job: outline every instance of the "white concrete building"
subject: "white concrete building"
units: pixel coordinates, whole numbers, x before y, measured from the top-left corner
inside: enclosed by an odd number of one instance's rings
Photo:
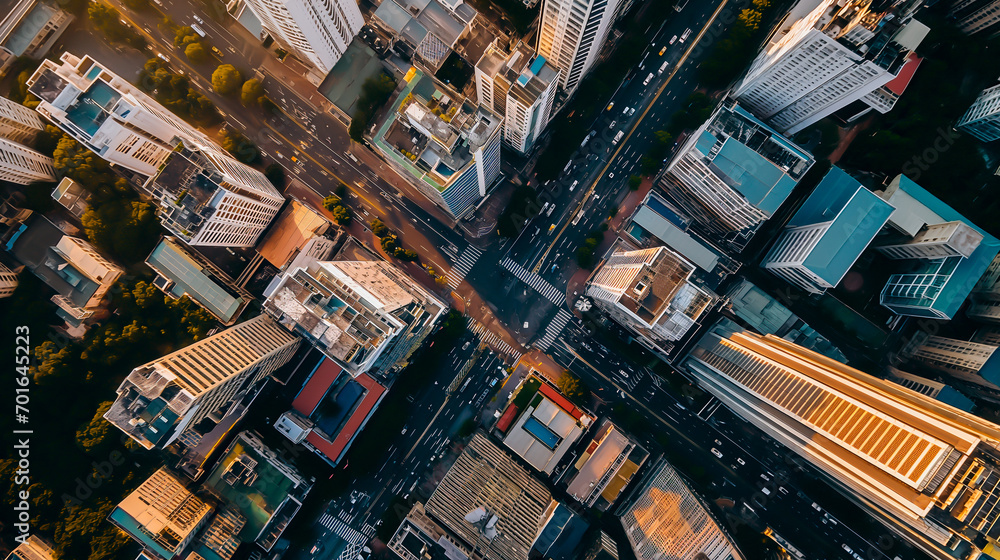
[[[146,449],[167,447],[185,430],[195,426],[204,419],[220,420],[233,402],[238,400],[267,376],[289,361],[297,349],[300,339],[283,328],[266,315],[260,315],[134,369],[119,386],[117,399],[103,417]]]
[[[32,533],[24,542],[20,544],[7,556],[6,560],[57,560],[56,553],[50,545]]]
[[[995,34],[1000,26],[1000,0],[953,0],[949,13],[949,17],[954,20],[959,29],[970,35],[982,32],[986,32],[991,35]]]
[[[682,364],[701,386],[737,414],[786,447],[792,453],[815,468],[823,480],[883,524],[935,560],[987,557],[983,550],[994,550],[1000,511],[992,505],[1000,484],[1000,461],[995,451],[1000,442],[1000,426],[894,383],[874,377],[775,336],[719,329],[705,335]]]
[[[44,155],[23,145],[0,137],[0,180],[8,181],[24,185],[37,181],[53,181],[57,180],[52,158]]]
[[[0,98],[0,137],[22,144],[30,143],[38,133],[44,130],[44,124],[37,112],[5,98]]]
[[[60,65],[46,59],[28,81],[29,91],[41,99],[38,111],[78,141],[110,163],[150,177],[145,186],[149,196],[159,201],[161,221],[166,228],[190,245],[244,247],[252,246],[283,205],[284,198],[261,172],[238,161],[207,136],[169,111],[143,92],[87,56],[81,59],[65,52]]]
[[[982,91],[981,93],[957,123],[956,128],[984,142],[990,142],[1000,139],[1000,84]],[[1000,8],[998,9],[998,16],[1000,16]],[[1000,7],[1000,2],[996,5]]]
[[[312,261],[276,277],[265,291],[264,309],[288,329],[304,337],[354,376],[370,371],[386,373],[405,364],[408,357],[432,330],[447,306],[421,287],[400,270],[383,261]]]
[[[246,0],[246,5],[260,21],[265,30],[281,44],[316,70],[309,80],[317,86],[340,59],[353,39],[364,25],[364,20],[356,0]]]
[[[884,113],[890,110],[919,61],[910,57],[930,29],[911,18],[912,12],[922,4],[915,0],[896,3],[884,2],[885,10],[879,13],[872,9],[870,0],[802,0],[792,8],[784,22],[752,64],[733,95],[743,105],[783,133],[794,134],[843,108],[852,119],[872,108]],[[883,87],[902,74],[904,83],[883,92]]]
[[[568,92],[574,92],[581,81],[594,65],[606,41],[619,5],[623,0],[544,0],[541,10],[539,23],[537,53],[560,70],[559,84],[562,89]]]
[[[18,277],[16,273],[0,262],[0,298],[8,297],[14,293],[18,285]]]
[[[503,141],[510,148],[523,154],[530,152],[535,142],[544,131],[550,119],[558,83],[559,71],[525,44],[519,43],[512,53],[507,53],[497,41],[489,46],[476,65],[475,70],[477,94],[480,105],[503,117]]]

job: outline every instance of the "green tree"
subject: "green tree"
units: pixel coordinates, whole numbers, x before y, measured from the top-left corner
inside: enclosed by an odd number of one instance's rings
[[[578,378],[571,374],[568,370],[564,370],[558,378],[556,384],[560,391],[569,399],[579,404],[586,404],[585,402],[590,393],[589,388]]]
[[[63,135],[59,140],[53,152],[53,160],[54,166],[60,173],[73,179],[89,190],[95,191],[102,185],[114,183],[115,177],[105,161],[67,135]]]
[[[91,2],[88,7],[88,14],[92,22],[105,36],[111,42],[123,43],[140,50],[146,47],[146,41],[142,36],[122,22],[121,14],[115,9],[103,3]]]
[[[349,129],[349,135],[354,141],[361,142],[365,129],[379,108],[387,101],[397,85],[394,79],[384,73],[368,79],[362,85],[361,91]]]
[[[78,430],[76,434],[76,439],[77,443],[85,453],[90,453],[100,448],[106,440],[109,433],[111,425],[104,417],[114,402],[109,400],[104,402],[99,405],[92,419]]]
[[[221,95],[228,96],[233,94],[239,89],[242,82],[242,77],[238,69],[230,64],[222,64],[212,73],[212,84],[215,91]]]
[[[207,51],[200,42],[191,42],[185,48],[184,53],[187,58],[194,63],[200,63],[205,61],[208,57]]]
[[[369,226],[375,236],[381,238],[386,236],[391,233],[381,220],[375,217],[369,224]]]
[[[258,78],[251,78],[243,83],[241,91],[241,101],[247,107],[261,104],[261,99],[264,95],[264,89],[262,84]]]
[[[637,175],[630,175],[628,183],[630,190],[634,191],[638,190],[641,185],[642,177]]]
[[[59,140],[63,137],[64,133],[59,129],[51,124],[47,124],[44,129],[37,134],[33,144],[34,149],[39,152],[50,157],[52,156],[58,144]]]
[[[152,204],[128,197],[122,197],[91,205],[81,219],[88,239],[96,246],[116,259],[126,263],[140,263],[152,249],[158,238],[161,230],[156,217],[156,210]]]
[[[227,128],[220,133],[220,142],[221,146],[238,160],[247,164],[253,164],[258,162],[261,158],[260,152],[256,145],[247,138],[240,132],[236,130]]]
[[[588,269],[592,268],[594,263],[593,249],[586,246],[582,246],[576,249],[575,255],[577,263],[581,268]]]
[[[334,222],[342,226],[347,226],[350,222],[352,218],[350,211],[347,207],[338,204],[331,212]]]
[[[174,46],[180,49],[185,48],[187,44],[196,43],[201,43],[202,39],[190,26],[181,26],[175,31]]]
[[[132,10],[141,12],[148,11],[151,7],[149,0],[123,0],[124,5],[128,8]]]

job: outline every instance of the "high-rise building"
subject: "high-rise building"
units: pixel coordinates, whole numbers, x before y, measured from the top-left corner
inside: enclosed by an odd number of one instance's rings
[[[500,179],[502,128],[503,118],[483,106],[478,106],[450,87],[414,67],[413,75],[392,103],[386,117],[373,134],[373,143],[389,163],[422,194],[458,219],[474,211]]]
[[[56,553],[50,545],[32,533],[22,544],[21,542],[6,558],[6,560],[57,560]]]
[[[820,473],[828,483],[913,545],[938,560],[979,557],[984,548],[994,549],[1000,526],[1000,511],[993,506],[994,497],[1000,489],[1000,427],[984,420],[886,380],[879,379],[774,336],[726,331],[708,333],[681,364],[703,387],[739,415],[781,443]]]
[[[680,476],[666,461],[661,459],[659,465],[654,465],[640,489],[621,509],[619,516],[630,545],[638,560],[658,560],[664,558],[686,558],[706,560],[743,560],[742,555],[700,498],[688,487]]]
[[[949,13],[949,16],[961,30],[968,34],[986,32],[991,35],[995,34],[1000,26],[1000,0],[953,0]]]
[[[503,141],[510,148],[523,154],[529,153],[549,122],[556,92],[559,71],[525,44],[519,43],[513,52],[508,53],[502,48],[499,39],[489,46],[476,65],[475,70],[477,93],[480,104],[503,117]]]
[[[299,339],[273,321],[269,316],[261,315],[136,368],[125,379],[117,390],[118,397],[104,417],[146,449],[161,448],[170,444],[183,432],[207,418],[217,421],[232,402],[252,389],[263,379],[290,360],[298,347]]]
[[[990,323],[1000,323],[1000,253],[990,264],[987,269],[974,288],[970,297],[970,303],[966,310],[966,314],[971,318]]]
[[[668,165],[662,183],[671,199],[694,219],[703,230],[732,243],[744,244],[758,227],[776,211],[815,161],[812,155],[766,125],[736,103],[721,106],[704,125],[689,136]]]
[[[169,111],[143,92],[87,56],[81,59],[65,52],[60,65],[46,59],[28,81],[29,91],[41,99],[37,110],[62,130],[110,163],[151,178],[143,186],[160,205],[160,218],[164,226],[178,237],[193,245],[250,247],[280,209],[285,200],[261,172],[236,160],[211,139]]]
[[[2,263],[0,263],[0,298],[8,297],[14,293],[18,285],[18,277],[15,272]]]
[[[0,137],[22,144],[29,143],[44,129],[44,124],[37,112],[5,98],[0,98]]]
[[[1000,250],[1000,240],[973,224],[966,218],[905,176],[899,175],[891,181],[885,190],[876,193],[895,209],[889,218],[887,231],[882,236],[885,255],[899,260],[899,272],[890,276],[880,295],[880,304],[900,315],[945,319],[953,318],[987,271]]]
[[[51,158],[18,143],[0,137],[0,180],[11,182],[24,185],[37,181],[53,181],[57,180],[52,158]]]
[[[0,77],[21,57],[38,60],[45,58],[51,48],[59,39],[75,18],[72,14],[59,8],[65,3],[34,0],[13,0],[5,3],[0,22]]]
[[[889,366],[887,379],[897,384],[935,399],[966,412],[971,412],[975,407],[975,403],[956,389],[945,383],[909,373]]]
[[[310,80],[317,86],[340,59],[365,22],[356,0],[247,0],[246,5],[260,21],[264,29],[282,45],[317,70]]]
[[[540,14],[537,53],[560,70],[559,85],[565,91],[574,92],[584,77],[594,65],[607,39],[621,0],[544,0]]]
[[[869,0],[801,0],[791,11],[763,51],[759,54],[734,92],[734,98],[783,133],[793,134],[842,109],[852,117],[869,107],[884,113],[890,110],[920,60],[911,56],[930,29],[912,18],[912,13],[923,4],[916,0],[901,2],[873,2]],[[895,87],[887,87],[899,75],[904,83]]]
[[[956,124],[956,128],[984,142],[990,142],[1000,139],[1000,84],[983,90],[966,112]],[[1000,18],[1000,1],[996,1],[997,17]]]
[[[970,341],[937,336],[930,336],[913,349],[913,359],[934,371],[945,375],[958,382],[960,386],[971,389],[974,397],[1000,403],[1000,353],[997,345],[975,337]]]
[[[527,560],[530,551],[546,521],[559,506],[545,486],[480,432],[476,434],[445,475],[426,504],[417,504],[387,545],[404,560],[416,560],[422,558],[456,558],[458,553],[474,560]]]
[[[265,293],[264,309],[284,326],[303,337],[355,376],[365,372],[385,374],[405,364],[408,357],[431,331],[447,306],[417,284],[403,272],[385,261],[314,261],[306,265],[292,269],[274,279]]]
[[[863,186],[840,168],[832,167],[788,223],[761,264],[771,273],[808,292],[817,294],[837,286],[888,220],[894,209],[890,204]]]
[[[478,11],[464,0],[387,0],[380,3],[369,20],[369,25],[377,29],[389,38],[394,51],[406,55],[415,66],[435,75],[465,39],[473,34],[474,24],[479,15]],[[482,25],[475,28],[476,40],[490,41],[483,33],[490,33]]]
[[[587,507],[593,507],[603,512],[613,505],[648,457],[648,452],[608,420],[604,420],[598,427],[591,442],[572,465],[566,468],[566,474],[559,476],[567,478],[567,494]]]
[[[177,557],[193,542],[198,532],[207,522],[214,508],[185,488],[183,482],[165,468],[161,468],[118,504],[108,517],[108,520],[141,544],[147,553],[161,560],[171,560]]]
[[[713,304],[716,299],[716,295],[695,283],[692,276],[697,268],[664,246],[640,250],[617,250],[598,267],[588,281],[586,294],[603,311],[619,324],[634,332],[648,344],[655,346],[680,340]]]

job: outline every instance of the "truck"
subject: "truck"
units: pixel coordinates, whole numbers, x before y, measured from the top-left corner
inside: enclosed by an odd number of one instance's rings
[[[669,64],[669,63],[665,61],[661,65],[657,72],[658,75],[662,75],[663,73],[667,68]]]
[[[617,145],[624,135],[624,131],[618,131],[612,142],[612,145]]]
[[[681,36],[679,40],[682,44],[689,37],[692,32],[691,28],[687,28]]]

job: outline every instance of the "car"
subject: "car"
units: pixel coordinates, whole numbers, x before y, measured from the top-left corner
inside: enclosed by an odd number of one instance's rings
[[[676,35],[675,35],[670,39],[669,44],[672,45],[678,40],[678,36]]]
[[[766,474],[761,473],[760,478],[764,480],[765,482],[769,482],[770,481],[770,477]]]
[[[761,492],[766,496],[769,496],[771,493],[770,489],[766,487],[762,487],[764,488],[761,488]]]
[[[405,435],[407,433],[408,429],[407,427],[404,427],[401,432],[401,435]]]
[[[711,451],[712,454],[721,459],[723,456],[723,454],[715,448],[712,448]]]
[[[617,124],[617,122],[616,120],[612,120],[609,126],[610,129],[614,129]]]
[[[157,57],[164,61],[165,62],[169,63],[170,61],[169,57],[168,57],[162,53],[157,53]]]
[[[612,110],[615,104],[616,103],[612,102],[607,106],[606,110],[608,111]]]
[[[621,114],[627,116],[629,112],[630,108],[626,106],[623,110]]]
[[[462,349],[463,351],[468,349],[467,348],[470,346],[471,342],[472,341],[467,341],[463,344]]]
[[[841,548],[850,554],[853,554],[853,550],[845,543],[842,543]]]
[[[716,439],[714,441],[716,445],[717,445],[721,446],[722,444],[720,440]]]
[[[569,189],[570,192],[572,192],[576,187],[579,183],[579,181],[578,180],[574,180]]]
[[[629,377],[628,375],[624,370],[620,369],[619,372],[620,375],[625,378],[628,379]]]
[[[218,47],[212,46],[211,48],[212,52],[219,56],[219,57],[223,57],[224,55],[223,51],[221,51]]]
[[[815,509],[816,511],[821,512],[822,510],[820,506],[816,503],[814,501],[811,505],[811,507]]]
[[[492,387],[496,385],[496,383],[501,379],[499,378],[495,378],[490,382],[489,386]]]
[[[630,108],[628,114],[630,116],[634,115],[635,111],[635,108]]]
[[[204,24],[204,20],[198,16],[194,14],[193,18],[196,22],[200,24]]]
[[[667,47],[665,46],[661,48],[659,52],[659,56],[662,56],[666,51]]]
[[[745,461],[741,458],[737,458],[736,460],[741,466],[745,466]]]
[[[643,86],[644,86],[648,85],[653,78],[654,77],[654,73],[649,73],[648,75],[643,82]]]
[[[298,162],[298,159],[294,156],[293,156],[290,158],[292,162]]]
[[[609,173],[609,178],[612,179],[614,178],[614,173],[612,172]]]

